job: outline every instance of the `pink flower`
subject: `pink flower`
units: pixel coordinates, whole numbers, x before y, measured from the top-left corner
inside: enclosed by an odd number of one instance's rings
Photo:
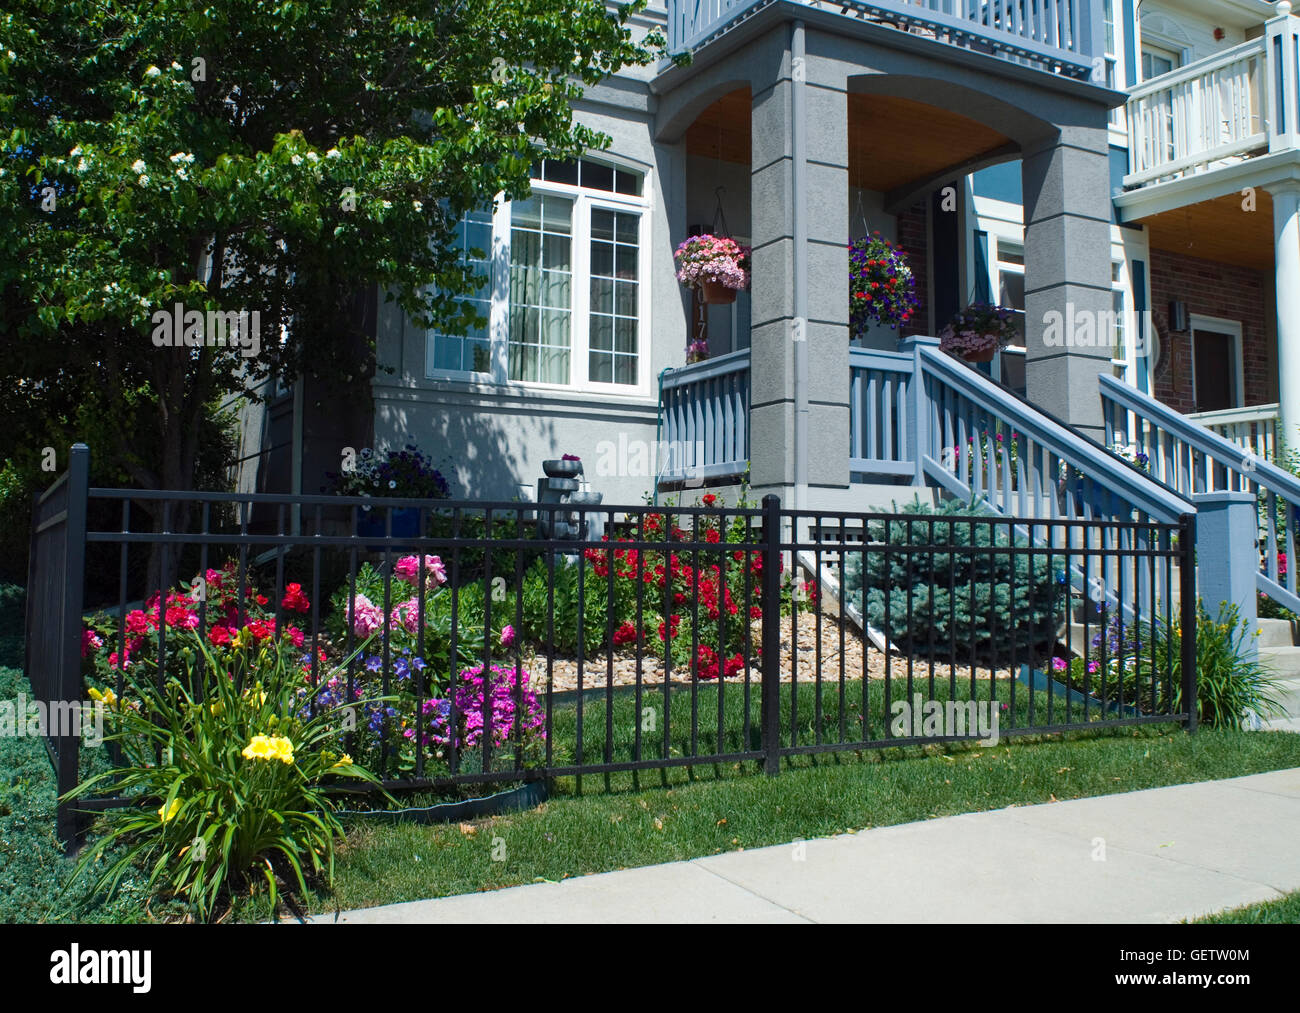
[[[412,597],[394,607],[392,615],[393,619],[392,625],[400,625],[412,634],[418,634],[419,626],[419,601],[417,597]]]
[[[384,624],[384,616],[382,610],[377,607],[363,594],[355,594],[352,599],[348,611],[352,618],[352,627],[354,635],[361,637],[369,637],[383,628]]]
[[[400,558],[394,565],[393,573],[401,580],[414,586],[418,583],[421,565],[421,557],[416,554]],[[423,559],[425,576],[436,586],[445,583],[447,579],[444,565],[438,556],[426,555]]]
[[[509,647],[513,645],[516,639],[516,633],[512,625],[506,625],[502,630],[500,636],[500,644],[504,647]]]
[[[103,644],[102,640],[92,629],[87,629],[83,631],[81,648],[81,656],[84,660],[88,655],[96,653],[102,648]]]

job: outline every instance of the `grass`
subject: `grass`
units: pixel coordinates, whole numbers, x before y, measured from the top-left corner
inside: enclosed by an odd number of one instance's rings
[[[1263,902],[1225,911],[1195,919],[1192,924],[1300,924],[1300,891],[1295,891],[1275,900]]]

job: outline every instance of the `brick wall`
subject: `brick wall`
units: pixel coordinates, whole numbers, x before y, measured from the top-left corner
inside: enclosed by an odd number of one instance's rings
[[[1164,363],[1156,377],[1155,394],[1162,401],[1181,412],[1194,412],[1192,352],[1189,333],[1169,332],[1169,305],[1172,300],[1186,302],[1188,314],[1199,314],[1239,321],[1242,327],[1243,386],[1246,405],[1269,403],[1274,400],[1273,358],[1267,327],[1270,293],[1264,274],[1254,269],[1156,250],[1150,252],[1151,303],[1160,339],[1168,349],[1160,354]]]
[[[929,298],[928,228],[925,200],[896,215],[898,243],[907,254],[916,280],[916,290],[920,303],[916,315],[899,331],[902,336],[917,334],[926,335],[935,333],[930,317]]]

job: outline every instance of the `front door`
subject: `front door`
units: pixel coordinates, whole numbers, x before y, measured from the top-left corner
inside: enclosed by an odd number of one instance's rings
[[[1215,330],[1195,328],[1192,335],[1194,359],[1195,407],[1197,412],[1216,411],[1236,407],[1237,364],[1236,362],[1236,335]]]

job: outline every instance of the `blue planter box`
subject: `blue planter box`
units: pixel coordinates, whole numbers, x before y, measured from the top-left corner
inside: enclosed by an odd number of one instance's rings
[[[395,538],[414,538],[420,536],[420,509],[416,507],[392,509],[391,535]],[[358,510],[356,529],[357,535],[363,537],[385,537],[388,510],[377,507],[370,510]],[[387,546],[381,544],[366,546],[367,551],[382,552]]]

